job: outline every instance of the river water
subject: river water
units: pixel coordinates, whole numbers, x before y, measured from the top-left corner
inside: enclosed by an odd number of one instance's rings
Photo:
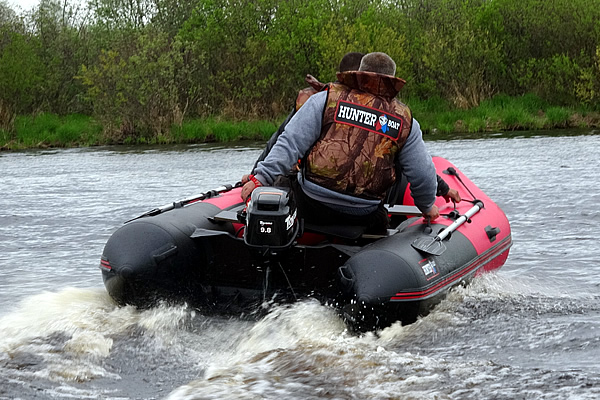
[[[234,181],[250,169],[262,146],[255,143],[224,146],[103,147],[87,149],[45,150],[0,153],[0,399],[369,399],[599,399],[600,395],[600,195],[600,132],[564,132],[488,136],[484,139],[428,140],[430,152],[447,158],[502,207],[511,222],[514,244],[507,262],[498,272],[478,278],[469,286],[455,289],[430,315],[409,326],[395,325],[381,332],[357,336],[349,333],[332,310],[310,300],[274,309],[261,320],[208,317],[184,306],[162,306],[146,311],[116,306],[105,293],[98,264],[105,241],[123,222],[150,209]]]

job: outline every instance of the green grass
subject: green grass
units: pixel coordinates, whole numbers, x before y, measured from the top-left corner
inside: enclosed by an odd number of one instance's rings
[[[197,119],[186,121],[180,126],[174,126],[171,131],[171,137],[174,142],[183,143],[192,143],[212,141],[219,142],[228,142],[248,139],[253,140],[267,140],[278,127],[277,123],[269,121],[242,121],[238,122],[224,121],[214,118],[207,119]]]
[[[76,114],[61,117],[54,114],[43,113],[35,116],[18,116],[15,120],[15,128],[13,133],[3,132],[0,136],[0,147],[4,146],[15,149],[25,148],[48,147],[64,147],[89,146],[102,143],[102,127],[98,124],[90,117],[84,115]]]
[[[482,117],[475,117],[469,119],[466,125],[466,131],[470,133],[475,133],[485,131],[487,126],[486,119]]]
[[[509,131],[516,130],[533,130],[559,128],[565,128],[574,125],[571,121],[572,117],[578,111],[568,107],[553,106],[537,96],[532,94],[515,97],[500,95],[481,103],[478,107],[468,110],[454,109],[450,104],[439,99],[434,99],[430,101],[422,101],[418,100],[407,102],[411,107],[414,116],[419,121],[424,132],[433,132],[450,134]],[[586,126],[579,119],[575,127]]]
[[[567,126],[567,125],[572,114],[569,110],[561,107],[549,107],[546,111],[546,117],[547,121],[550,126]]]
[[[14,136],[13,133],[3,129],[0,129],[0,148],[5,144],[10,143],[14,140]]]
[[[483,102],[478,107],[468,110],[456,109],[448,102],[438,97],[426,100],[412,99],[403,100],[410,106],[414,116],[419,122],[423,131],[454,135],[515,130],[531,130],[576,127],[600,127],[600,113],[593,111],[551,105],[535,95],[530,94],[517,97],[499,95]],[[10,131],[0,130],[0,149],[17,150],[27,148],[89,146],[116,143],[104,134],[102,127],[91,117],[76,114],[62,117],[52,114],[40,114],[33,116],[20,116],[15,119],[14,129]],[[129,144],[158,144],[181,143],[228,142],[243,140],[267,140],[278,127],[281,121],[230,121],[215,117],[185,120],[181,126],[173,126],[171,130],[158,135],[134,135],[121,138],[118,143]]]

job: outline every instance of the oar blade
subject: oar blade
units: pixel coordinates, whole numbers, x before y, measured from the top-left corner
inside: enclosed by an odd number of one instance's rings
[[[443,242],[434,238],[426,237],[422,237],[416,239],[412,244],[411,243],[412,247],[421,252],[431,255],[439,256],[447,249]]]

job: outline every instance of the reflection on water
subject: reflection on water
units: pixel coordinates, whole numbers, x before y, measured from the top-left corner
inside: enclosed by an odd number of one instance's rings
[[[595,206],[600,200],[600,178],[591,168],[600,155],[600,135],[573,135],[567,131],[557,136],[517,133],[484,139],[436,140],[427,142],[432,153],[448,158],[503,208],[512,224],[514,245],[507,263],[498,273],[482,277],[469,286],[458,288],[430,315],[409,326],[395,325],[381,332],[360,336],[350,335],[332,309],[310,300],[286,307],[275,307],[264,319],[207,317],[184,305],[164,305],[147,311],[115,306],[103,288],[98,262],[104,243],[122,222],[155,207],[235,180],[250,169],[261,147],[247,142],[238,146],[186,146],[79,149],[0,153],[0,169],[3,174],[0,213],[0,398],[205,399],[463,399],[484,398],[507,399],[595,399],[600,397],[600,351],[599,258],[600,216]]]

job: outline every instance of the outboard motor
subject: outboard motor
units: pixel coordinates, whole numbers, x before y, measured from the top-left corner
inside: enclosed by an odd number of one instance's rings
[[[244,240],[247,245],[263,249],[283,250],[290,247],[298,235],[299,229],[296,206],[291,189],[287,188],[267,187],[258,187],[252,192],[250,201],[247,206],[246,213],[246,227],[244,233]]]

